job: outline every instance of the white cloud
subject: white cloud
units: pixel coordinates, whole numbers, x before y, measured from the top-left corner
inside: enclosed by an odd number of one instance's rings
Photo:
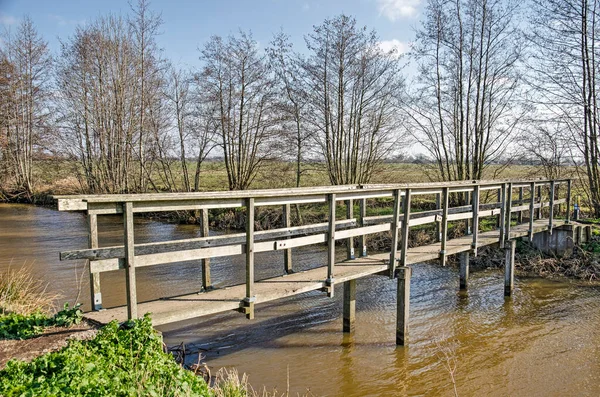
[[[309,11],[310,9],[310,4],[306,3],[305,2],[302,6],[302,10],[305,11]]]
[[[0,13],[0,25],[11,26],[11,25],[15,25],[18,23],[18,19],[10,15],[4,14],[5,13]]]
[[[56,22],[59,26],[78,25],[85,25],[85,21],[83,18],[82,20],[70,19],[64,17],[60,15],[53,14],[49,14],[48,17],[52,20]]]
[[[421,4],[421,0],[377,0],[379,12],[391,21],[395,21],[403,17],[413,17],[417,15],[419,5]]]
[[[408,43],[403,42],[396,39],[390,40],[379,41],[379,47],[385,52],[389,52],[395,49],[397,57],[398,56],[405,53],[409,51],[410,47]]]

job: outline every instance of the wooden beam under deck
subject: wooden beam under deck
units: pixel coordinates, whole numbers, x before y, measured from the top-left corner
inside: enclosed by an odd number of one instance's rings
[[[151,312],[154,325],[160,325],[242,308],[246,290],[245,284],[203,292],[139,303],[136,308],[140,314]],[[327,266],[254,282],[255,305],[311,291],[324,289],[327,285]],[[335,264],[335,283],[339,284],[371,275],[380,274],[389,277],[390,253],[383,253],[341,262]],[[404,265],[411,265],[437,259],[440,255],[441,243],[432,244],[408,249]],[[123,306],[104,310],[86,313],[84,317],[94,322],[104,324],[114,320],[121,322],[127,320],[127,308]],[[446,254],[450,255],[472,250],[473,237],[469,235],[463,237],[447,240]],[[477,247],[497,244],[499,240],[499,231],[479,232]],[[523,224],[510,228],[510,239],[529,236],[529,224]],[[535,220],[533,224],[533,233],[548,230],[549,224],[547,220]],[[562,226],[564,222],[556,220],[552,227]]]

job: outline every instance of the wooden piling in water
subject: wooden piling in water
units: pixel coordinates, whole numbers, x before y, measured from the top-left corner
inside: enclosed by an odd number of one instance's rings
[[[504,296],[511,296],[514,285],[515,258],[516,240],[508,240],[505,245],[505,271]]]
[[[356,278],[348,281],[344,282],[343,315],[343,332],[348,333],[354,332],[355,322],[356,296]]]
[[[397,314],[396,337],[396,345],[402,346],[406,344],[408,337],[408,333],[410,297],[410,286],[411,274],[412,272],[410,267],[400,267],[398,270],[397,299]]]
[[[459,275],[460,279],[459,286],[460,290],[465,290],[468,288],[469,270],[469,251],[465,251],[460,253],[460,266]]]

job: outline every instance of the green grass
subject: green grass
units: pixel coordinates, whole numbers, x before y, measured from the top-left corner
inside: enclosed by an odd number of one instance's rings
[[[0,395],[7,397],[18,396],[201,396],[211,396],[212,393],[203,379],[184,369],[174,361],[173,356],[163,352],[161,337],[152,328],[150,317],[146,316],[142,319],[128,322],[120,327],[115,321],[102,328],[94,339],[87,341],[70,341],[68,346],[57,352],[46,354],[35,359],[30,363],[13,360],[9,362],[4,370],[0,371]]]

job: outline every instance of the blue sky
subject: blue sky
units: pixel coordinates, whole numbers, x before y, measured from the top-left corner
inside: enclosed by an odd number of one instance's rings
[[[251,30],[261,46],[266,46],[274,33],[282,29],[291,36],[296,49],[302,51],[304,47],[303,36],[311,31],[313,25],[320,24],[325,18],[344,13],[355,16],[360,24],[376,29],[385,47],[397,46],[403,53],[414,37],[414,28],[418,23],[426,0],[234,0],[151,0],[151,9],[162,14],[163,24],[158,41],[168,59],[183,66],[198,66],[198,49],[212,35],[227,35],[240,29]],[[49,43],[52,51],[56,53],[59,48],[59,38],[64,40],[70,36],[78,24],[83,24],[109,12],[125,14],[130,11],[127,0],[0,0],[0,24],[9,28],[15,26],[25,14],[29,14],[39,31]]]

